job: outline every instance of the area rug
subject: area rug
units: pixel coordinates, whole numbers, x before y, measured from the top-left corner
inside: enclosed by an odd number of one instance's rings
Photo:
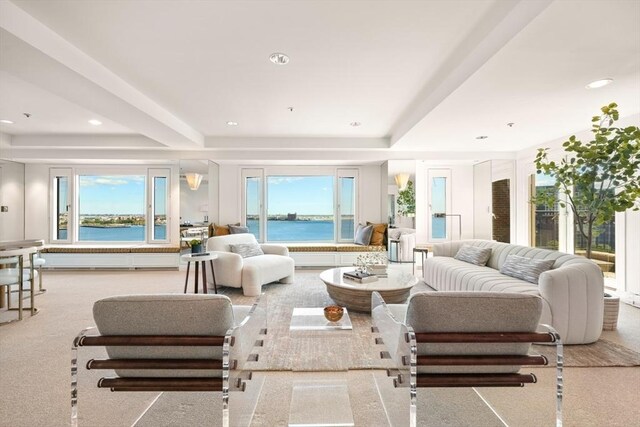
[[[256,370],[291,370],[295,363],[300,364],[301,358],[310,361],[342,357],[344,349],[329,346],[311,347],[302,340],[291,339],[289,335],[289,325],[294,307],[322,307],[333,303],[327,292],[324,284],[319,278],[317,272],[296,272],[295,282],[291,284],[271,284],[262,287],[267,296],[269,303],[268,325],[269,333],[261,354],[267,355],[252,368]],[[611,341],[601,339],[594,344],[564,346],[564,367],[617,367],[640,366],[640,353],[634,351]],[[353,327],[353,335],[347,348],[350,354],[349,369],[383,369],[388,367],[387,361],[380,359],[380,347],[374,344],[374,336],[371,332],[371,318],[368,313],[349,312]],[[254,298],[244,296],[240,289],[222,287],[219,292],[230,297],[234,304],[251,304]],[[556,357],[554,347],[535,345],[533,350],[548,357],[551,366],[555,366]],[[413,288],[412,293],[430,290],[424,283],[420,283]]]

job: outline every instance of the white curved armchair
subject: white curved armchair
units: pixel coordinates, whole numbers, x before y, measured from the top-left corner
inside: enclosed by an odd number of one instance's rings
[[[274,282],[287,283],[292,283],[294,279],[294,271],[295,265],[294,260],[290,257],[286,246],[273,244],[259,244],[265,254],[243,258],[240,254],[231,252],[230,245],[243,244],[258,244],[253,234],[244,233],[210,237],[207,242],[207,251],[216,253],[219,257],[214,261],[214,266],[217,285],[241,288],[245,296],[256,296],[260,294],[262,285]],[[208,271],[207,281],[213,285],[213,277]]]

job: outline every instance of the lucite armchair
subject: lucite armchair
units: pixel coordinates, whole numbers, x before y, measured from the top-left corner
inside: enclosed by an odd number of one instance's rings
[[[71,426],[77,426],[79,421],[78,412],[79,397],[78,376],[79,347],[105,347],[108,358],[87,360],[86,370],[114,370],[116,375],[99,378],[96,386],[116,392],[216,392],[211,399],[221,398],[222,403],[221,426],[249,426],[264,380],[253,377],[250,366],[260,358],[259,350],[263,343],[261,336],[267,334],[267,295],[260,295],[252,306],[233,306],[228,297],[222,295],[162,294],[111,297],[95,302],[93,313],[99,335],[89,335],[90,327],[84,330],[73,340],[71,374]],[[89,425],[96,421],[86,421],[82,423]]]
[[[417,412],[433,410],[428,403],[423,408],[418,405],[417,392],[419,388],[472,387],[480,397],[477,387],[518,387],[537,382],[535,374],[520,372],[522,366],[543,366],[549,363],[545,356],[529,353],[532,342],[554,345],[556,349],[555,417],[557,426],[562,426],[563,364],[562,342],[559,335],[548,325],[538,325],[541,309],[539,297],[520,294],[481,292],[427,292],[414,294],[407,304],[386,304],[378,292],[372,294],[372,331],[375,335],[375,343],[380,346],[380,358],[388,365],[386,372],[377,376],[376,381],[389,423],[394,426],[417,426]]]

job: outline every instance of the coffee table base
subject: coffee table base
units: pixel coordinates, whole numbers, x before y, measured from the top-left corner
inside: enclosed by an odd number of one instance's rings
[[[347,289],[343,287],[334,286],[325,282],[327,291],[332,299],[339,305],[354,311],[370,313],[371,309],[371,295],[373,291],[353,289]],[[406,302],[410,294],[410,288],[397,290],[378,291],[387,304],[401,304]]]

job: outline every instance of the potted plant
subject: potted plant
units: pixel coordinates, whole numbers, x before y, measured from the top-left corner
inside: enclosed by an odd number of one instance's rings
[[[192,254],[193,253],[201,253],[202,251],[202,240],[198,239],[194,239],[189,242],[191,249]]]
[[[593,140],[584,143],[572,135],[563,145],[567,156],[558,162],[548,160],[548,149],[539,149],[535,161],[537,172],[542,172],[555,178],[554,190],[538,194],[531,202],[553,205],[557,202],[562,208],[569,206],[573,215],[577,230],[585,241],[585,256],[591,259],[593,243],[599,232],[599,227],[614,218],[616,212],[623,212],[629,209],[636,210],[640,209],[640,173],[640,130],[636,125],[620,128],[612,125],[619,119],[617,104],[612,103],[601,108],[602,115],[592,117],[592,126]],[[605,295],[605,309],[609,313],[605,318],[605,328],[614,330],[615,326],[610,324],[617,316],[619,299]]]
[[[586,240],[586,258],[592,258],[592,247],[597,227],[614,218],[615,212],[622,212],[629,209],[638,210],[640,195],[640,129],[636,126],[621,128],[611,126],[619,117],[616,104],[612,103],[601,108],[602,115],[592,117],[594,139],[586,143],[581,143],[574,135],[562,144],[568,156],[557,162],[548,160],[548,149],[539,149],[535,161],[537,172],[542,172],[555,178],[555,190],[539,194],[533,201],[550,204],[558,203],[562,207],[570,206],[578,231]]]
[[[398,213],[403,216],[411,218],[415,218],[415,190],[414,185],[412,181],[408,181],[405,189],[398,192],[397,202],[398,208]]]

